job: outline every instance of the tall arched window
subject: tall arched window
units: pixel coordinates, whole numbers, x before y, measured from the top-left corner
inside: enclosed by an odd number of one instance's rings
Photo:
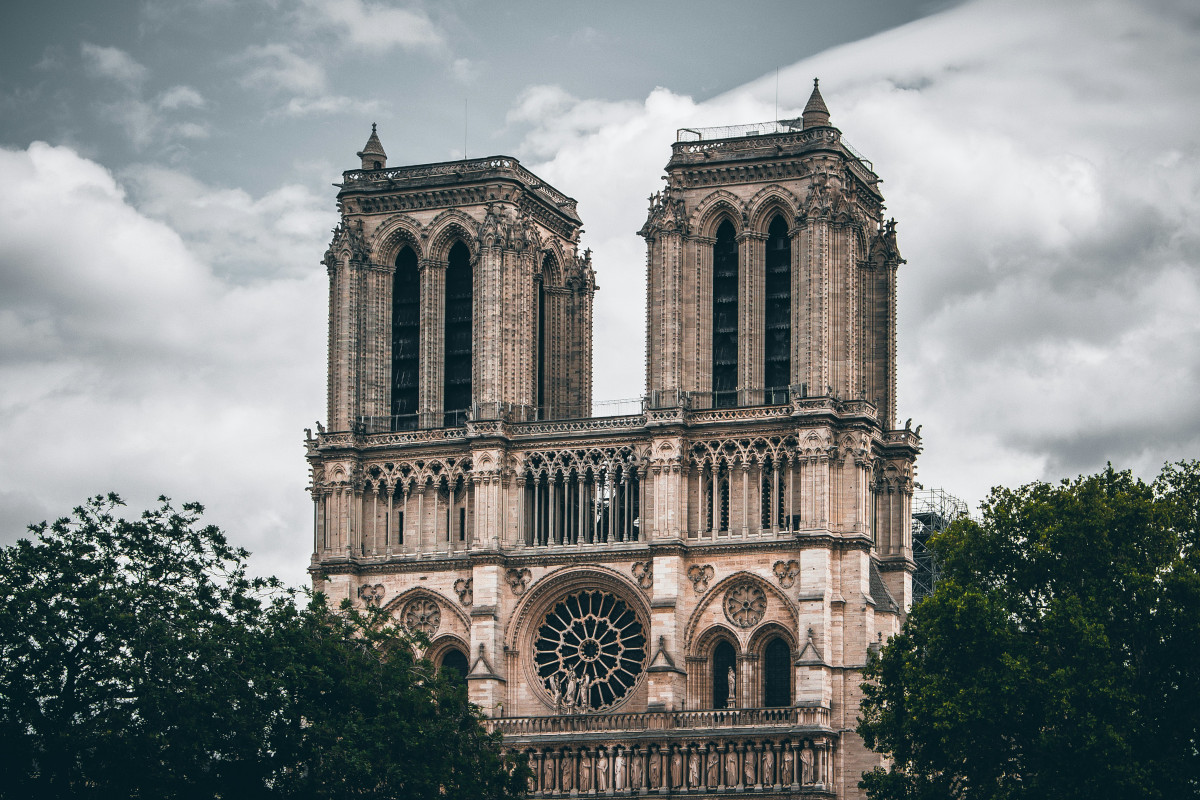
[[[415,429],[417,424],[419,360],[420,296],[417,257],[412,247],[404,246],[396,257],[392,293],[391,368],[392,373],[391,404],[392,430]]]
[[[440,667],[449,678],[455,682],[464,682],[469,669],[467,657],[462,651],[456,648],[451,648],[442,655]]]
[[[725,219],[718,228],[713,246],[712,337],[712,359],[713,405],[717,407],[737,405],[738,341],[738,295],[739,275],[738,254],[735,230],[731,222]]]
[[[770,640],[765,647],[763,660],[764,668],[764,695],[763,706],[768,707],[783,707],[791,705],[791,651],[789,645],[781,638],[776,637]]]
[[[787,225],[782,216],[776,215],[770,223],[765,253],[764,376],[765,388],[777,390],[786,388],[791,382],[791,255]],[[786,402],[786,398],[773,399],[778,392],[768,393],[768,402]]]
[[[471,405],[473,310],[473,282],[468,248],[461,242],[456,242],[450,249],[445,280],[445,317],[443,398],[444,424],[448,426],[465,424],[467,411]]]
[[[712,663],[712,708],[718,709],[732,707],[736,704],[730,703],[730,686],[729,682],[730,670],[736,671],[736,655],[733,647],[728,641],[722,640],[713,648]]]
[[[547,319],[548,315],[546,286],[552,275],[554,264],[554,257],[548,252],[543,259],[541,275],[536,279],[536,295],[537,299],[536,318],[537,323],[536,340],[537,357],[536,364],[537,373],[536,382],[536,403],[539,419],[549,419],[549,410],[550,398],[547,392],[552,385],[548,373],[551,363],[547,333]]]

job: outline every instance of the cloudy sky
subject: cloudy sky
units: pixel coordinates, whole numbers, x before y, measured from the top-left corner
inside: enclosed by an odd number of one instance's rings
[[[636,397],[642,388],[644,250],[637,231],[678,127],[743,123],[797,115],[818,75],[834,122],[875,165],[901,236],[900,415],[924,426],[920,480],[976,504],[991,486],[1093,472],[1109,461],[1151,476],[1165,460],[1200,457],[1200,10],[1189,0],[729,2],[384,2],[380,0],[221,0],[110,2],[5,3],[0,23],[0,542],[13,541],[30,521],[61,515],[90,494],[117,490],[139,509],[161,494],[201,501],[234,541],[254,551],[254,568],[302,583],[311,537],[301,430],[324,415],[325,273],[319,262],[335,221],[333,181],[351,167],[375,120],[392,165],[508,153],[578,200],[597,268],[596,400]]]

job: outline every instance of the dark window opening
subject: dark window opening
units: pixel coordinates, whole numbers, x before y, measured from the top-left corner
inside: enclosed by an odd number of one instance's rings
[[[469,249],[461,242],[456,242],[450,249],[445,280],[445,321],[443,407],[444,411],[444,426],[456,426],[465,424],[467,411],[471,402],[473,314],[473,285]]]
[[[774,638],[767,645],[764,652],[764,707],[783,707],[791,705],[791,649],[782,638]]]
[[[713,650],[712,663],[712,685],[713,689],[712,708],[721,709],[735,706],[730,702],[729,681],[730,670],[736,670],[736,656],[733,646],[727,641],[720,641]],[[736,676],[734,682],[736,688]]]
[[[791,382],[791,253],[786,221],[776,215],[769,226],[765,257],[765,279],[764,384],[767,389],[785,388]]]
[[[444,674],[453,682],[463,684],[469,669],[467,657],[461,650],[454,648],[445,652],[441,659],[441,668]]]
[[[739,282],[737,242],[733,225],[727,219],[718,228],[713,249],[712,350],[713,405],[718,408],[737,405],[738,339],[738,286]]]
[[[417,418],[419,359],[420,298],[417,256],[411,247],[403,247],[396,259],[392,297],[392,350],[391,355],[392,379],[391,412],[393,419],[392,430],[415,429]]]
[[[537,282],[537,357],[537,382],[536,391],[537,395],[536,404],[539,414],[539,419],[549,418],[546,412],[546,372],[548,364],[546,333],[546,303],[545,278],[543,273],[543,278]]]
[[[458,524],[458,538],[460,542],[465,540],[466,516],[466,507],[459,507]]]
[[[397,534],[396,541],[397,545],[404,545],[404,512],[401,511],[396,514],[397,522]]]

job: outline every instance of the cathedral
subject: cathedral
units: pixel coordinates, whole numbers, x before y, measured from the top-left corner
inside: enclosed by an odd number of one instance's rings
[[[312,582],[334,602],[378,605],[429,640],[426,654],[439,668],[457,671],[507,749],[529,758],[531,797],[669,795],[854,798],[862,772],[881,763],[854,732],[867,656],[901,625],[912,595],[911,498],[919,437],[896,421],[896,279],[901,260],[873,165],[843,141],[816,86],[800,119],[724,128],[680,129],[640,234],[646,242],[646,386],[639,414],[592,416],[592,313],[597,267],[579,244],[582,223],[573,200],[507,156],[391,168],[374,126],[357,169],[344,172],[337,198],[341,219],[324,260],[329,276],[327,424],[306,440],[314,508]]]

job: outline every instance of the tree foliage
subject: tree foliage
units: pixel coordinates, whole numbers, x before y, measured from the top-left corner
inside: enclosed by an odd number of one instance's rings
[[[82,798],[119,796],[132,798],[301,797],[515,797],[523,788],[527,768],[503,759],[497,736],[486,735],[460,681],[449,680],[415,654],[423,643],[393,624],[384,611],[329,608],[322,595],[304,599],[274,579],[250,579],[246,573],[247,552],[230,546],[220,529],[200,524],[201,506],[192,503],[175,510],[167,500],[133,521],[118,518],[120,498],[113,495],[91,499],[70,518],[31,527],[34,537],[0,550],[0,765],[0,797]]]
[[[937,590],[912,608],[903,628],[868,666],[859,731],[868,746],[892,757],[893,767],[866,773],[861,785],[871,798],[1161,798],[1200,794],[1200,477],[1200,461],[1167,466],[1151,485],[1114,469],[1054,485],[1035,483],[1013,490],[995,488],[983,506],[982,523],[962,518],[930,543],[943,566]]]

